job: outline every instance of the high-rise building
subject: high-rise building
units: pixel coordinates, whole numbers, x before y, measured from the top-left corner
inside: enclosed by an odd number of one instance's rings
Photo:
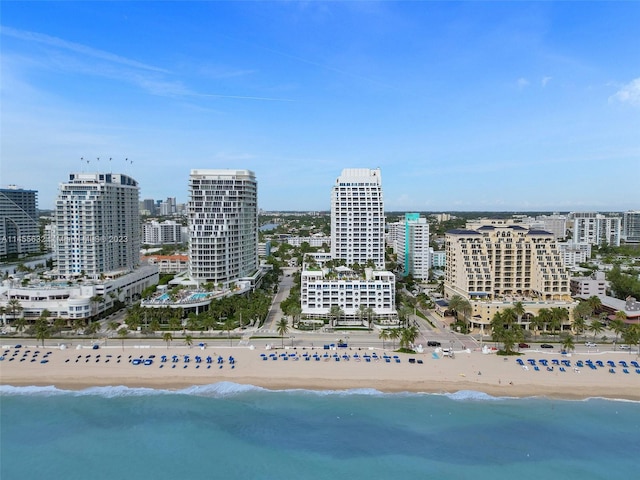
[[[623,237],[627,243],[640,243],[640,209],[635,211],[630,211],[624,212],[623,217]]]
[[[156,209],[155,200],[153,199],[144,199],[142,202],[142,209],[146,211],[148,215],[155,215],[156,213]]]
[[[620,246],[621,228],[621,217],[606,216],[601,214],[590,212],[578,212],[570,214],[573,219],[573,234],[572,241],[576,243],[586,242],[595,245],[599,245]]]
[[[429,230],[429,225],[424,217],[421,218],[419,213],[406,213],[404,220],[398,230],[398,234],[399,238],[397,242],[398,265],[402,268],[402,272],[404,276],[411,275],[416,279],[421,280],[428,280],[430,265]]]
[[[450,299],[457,294],[471,302],[473,310],[469,319],[472,328],[482,328],[488,325],[496,312],[512,303],[521,302],[524,306],[526,314],[523,321],[527,324],[540,308],[561,307],[571,313],[573,305],[569,288],[569,275],[564,265],[552,232],[528,229],[517,225],[486,225],[474,230],[452,230],[446,233],[445,297]],[[568,314],[565,328],[569,322]]]
[[[41,248],[37,208],[37,191],[21,189],[15,186],[0,190],[0,257],[11,255],[20,255],[40,252]]]
[[[84,275],[95,278],[109,272],[134,270],[140,263],[140,243],[141,231],[139,207],[139,189],[138,182],[127,175],[110,173],[72,173],[68,182],[60,184],[55,211],[55,235],[54,239],[58,273],[60,277],[70,277]]]
[[[142,242],[149,245],[178,244],[182,243],[186,241],[183,237],[182,225],[174,221],[167,220],[163,222],[152,221],[144,223],[142,227],[143,231]]]
[[[395,303],[395,274],[384,270],[384,239],[385,223],[381,184],[380,169],[344,169],[331,192],[331,254],[307,254],[301,275],[301,310],[307,321],[317,322],[328,317],[337,309],[339,316],[331,321],[333,325],[370,325],[377,323],[396,326],[398,319]],[[326,264],[331,260],[344,260],[346,265],[330,267]]]
[[[258,267],[258,226],[257,183],[254,172],[247,170],[223,170],[197,169],[190,172],[188,213],[189,225],[189,273],[192,280],[199,284],[204,283],[222,284],[227,286],[241,278],[253,275]]]
[[[372,262],[376,269],[384,269],[384,264],[385,245],[384,241],[385,221],[380,169],[344,169],[337,179],[331,195],[331,251],[333,259],[343,259],[348,266],[356,264],[364,266]]]

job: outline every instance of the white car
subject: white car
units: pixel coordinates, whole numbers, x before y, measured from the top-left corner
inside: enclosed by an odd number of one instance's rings
[[[618,347],[622,350],[630,350],[630,346],[628,345],[621,345]]]
[[[592,342],[587,342],[586,341],[585,346],[589,348],[593,348],[597,347],[597,344]]]

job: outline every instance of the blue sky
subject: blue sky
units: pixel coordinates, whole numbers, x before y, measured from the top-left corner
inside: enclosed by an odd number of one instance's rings
[[[640,2],[166,2],[1,2],[1,106],[0,185],[14,184],[39,191],[40,208],[52,208],[59,184],[73,171],[111,170],[130,174],[140,182],[142,198],[187,200],[190,168],[247,168],[255,171],[259,182],[259,206],[266,210],[329,210],[331,185],[343,168],[381,168],[386,210],[415,211],[489,210],[578,210],[620,211],[640,207]]]

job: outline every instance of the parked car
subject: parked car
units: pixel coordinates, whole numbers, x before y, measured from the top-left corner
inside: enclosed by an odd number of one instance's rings
[[[525,343],[519,343],[518,346],[520,348],[530,348],[530,345]]]
[[[428,341],[427,344],[427,346],[433,347],[437,347],[441,346],[441,343],[437,341]]]
[[[628,345],[621,345],[618,347],[622,350],[630,350],[630,346]]]
[[[539,347],[549,349],[554,348],[553,345],[549,344],[541,344],[541,346]]]
[[[592,342],[585,342],[585,346],[589,348],[593,348],[597,347],[597,344]]]

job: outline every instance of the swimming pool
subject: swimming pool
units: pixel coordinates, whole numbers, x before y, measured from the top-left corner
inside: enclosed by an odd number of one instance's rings
[[[210,294],[206,293],[195,293],[190,296],[191,301],[192,300],[197,300],[205,298]]]

